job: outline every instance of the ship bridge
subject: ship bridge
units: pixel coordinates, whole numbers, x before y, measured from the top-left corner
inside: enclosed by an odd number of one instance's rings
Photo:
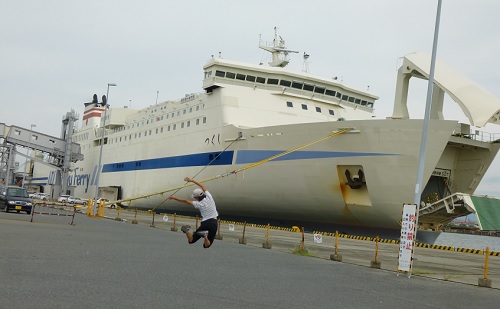
[[[60,191],[65,192],[67,189],[67,183],[60,180],[67,179],[70,169],[70,163],[83,160],[80,145],[72,142],[72,134],[74,130],[74,123],[79,119],[74,111],[70,111],[63,117],[62,126],[61,138],[52,136],[26,128],[15,126],[8,126],[4,123],[0,123],[0,176],[8,185],[14,183],[14,172],[16,168],[14,165],[14,155],[19,155],[42,164],[47,165],[62,172],[57,173],[53,183]],[[45,161],[34,156],[17,151],[18,146],[25,149],[31,149],[35,152],[43,153],[49,155],[49,160]],[[58,196],[60,192],[53,193]]]

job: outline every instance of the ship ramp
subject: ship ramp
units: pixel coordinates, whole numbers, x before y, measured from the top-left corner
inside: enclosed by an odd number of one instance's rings
[[[496,231],[500,230],[500,199],[494,197],[484,196],[476,196],[463,193],[455,193],[433,203],[428,203],[421,207],[419,214],[419,227],[424,229],[437,231],[443,225],[452,221],[453,219],[471,214],[475,214],[478,220],[478,224],[481,230]]]

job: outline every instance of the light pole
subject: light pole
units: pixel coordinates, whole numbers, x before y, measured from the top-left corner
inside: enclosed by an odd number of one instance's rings
[[[100,180],[101,168],[102,155],[104,142],[105,129],[105,125],[107,112],[107,107],[109,100],[108,101],[109,93],[109,88],[112,86],[118,86],[114,83],[108,83],[107,86],[107,90],[105,102],[103,102],[104,110],[104,116],[102,119],[101,141],[100,148],[99,158],[97,170],[97,175],[95,188],[94,209],[95,209],[97,205],[96,204],[98,198],[99,180]]]
[[[28,160],[28,158],[26,158],[24,169],[23,177],[22,182],[22,186],[24,189],[25,185],[26,171],[26,167]],[[37,127],[36,126],[35,124],[31,124],[30,127],[30,133],[28,144],[28,153],[29,151],[29,147],[31,143],[32,134],[33,130],[33,127]]]

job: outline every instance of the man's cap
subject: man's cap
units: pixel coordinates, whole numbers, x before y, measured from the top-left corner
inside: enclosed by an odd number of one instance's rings
[[[201,197],[205,195],[204,194],[203,190],[199,189],[201,188],[197,188],[193,190],[192,197],[195,198]]]

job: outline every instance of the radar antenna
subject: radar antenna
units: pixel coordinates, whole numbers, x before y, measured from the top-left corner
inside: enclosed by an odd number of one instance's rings
[[[304,62],[303,63],[302,71],[308,73],[309,73],[309,64],[307,60],[308,60],[309,56],[310,55],[304,52],[303,57]]]
[[[272,43],[260,41],[259,44],[259,48],[266,50],[272,54],[272,61],[268,64],[273,67],[285,67],[289,62],[288,53],[298,53],[298,51],[294,51],[286,49],[285,42],[283,38],[277,34],[277,27],[274,27],[275,33],[274,39]],[[278,39],[279,36],[279,41]]]

